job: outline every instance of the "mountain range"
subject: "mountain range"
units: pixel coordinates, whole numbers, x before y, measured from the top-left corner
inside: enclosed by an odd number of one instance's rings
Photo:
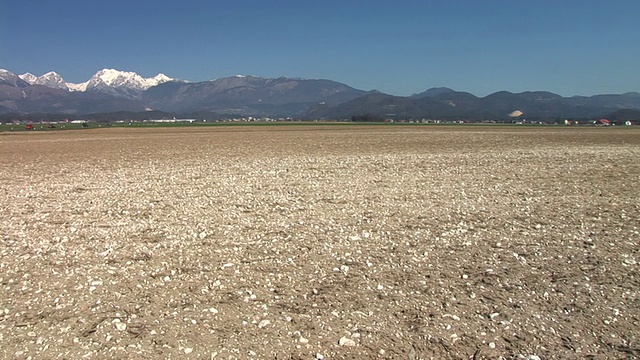
[[[166,82],[177,81],[161,73],[151,78],[145,78],[133,72],[128,72],[111,69],[104,69],[99,71],[87,81],[82,83],[67,83],[60,75],[53,71],[47,73],[41,76],[36,76],[30,73],[18,75],[19,78],[32,85],[43,85],[52,88],[84,92],[89,91],[105,93],[120,97],[131,98],[137,98],[145,90]]]
[[[146,79],[136,73],[103,68],[84,83],[68,83],[54,71],[38,76],[28,73],[19,75],[0,68],[0,114],[30,114],[53,113],[79,116],[91,113],[162,111],[178,114],[201,112],[215,113],[220,116],[289,117],[323,119],[336,119],[364,116],[368,119],[423,119],[507,120],[511,118],[522,118],[547,120],[565,118],[597,118],[625,109],[627,117],[640,113],[640,93],[633,93],[565,97],[545,91],[533,91],[518,93],[502,91],[483,97],[443,87],[431,88],[421,93],[406,97],[356,89],[347,85],[330,80],[304,79],[283,77],[270,79],[253,76],[236,76],[200,82],[188,82],[160,74]]]

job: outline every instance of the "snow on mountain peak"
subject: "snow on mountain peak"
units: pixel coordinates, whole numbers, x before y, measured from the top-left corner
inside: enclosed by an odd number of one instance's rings
[[[12,72],[4,69],[0,69],[0,84],[3,84],[18,87],[25,87],[29,85],[28,83]]]
[[[21,75],[17,75],[5,69],[0,69],[0,77],[4,83],[9,83],[14,85],[20,83],[24,86],[31,85],[43,85],[48,87],[83,92],[89,90],[94,90],[113,93],[133,94],[163,83],[177,80],[159,72],[155,77],[145,78],[134,72],[123,71],[105,68],[99,71],[87,81],[82,83],[66,83],[59,74],[53,71],[48,72],[40,76],[36,76],[28,72]]]
[[[152,78],[150,79],[152,79],[158,83],[158,84],[166,82],[173,81],[174,79],[169,77],[166,75],[162,73],[160,73],[158,74]]]
[[[18,75],[21,79],[30,84],[34,84],[36,82],[37,78],[38,77],[33,74],[28,72],[20,75]]]
[[[253,75],[248,75],[238,74],[231,77],[236,78],[242,79],[245,78],[259,79],[263,79],[259,76]]]
[[[87,82],[79,83],[67,83],[67,86],[69,90],[70,91],[77,92],[75,91],[82,92],[83,92],[87,90],[88,80]]]
[[[68,88],[67,84],[61,76],[54,71],[50,71],[40,76],[36,76],[28,72],[17,76],[21,79],[31,85],[42,85],[53,88],[63,89],[67,90]]]
[[[88,89],[105,86],[115,88],[128,88],[142,91],[165,82],[172,81],[173,79],[163,74],[159,74],[151,78],[145,78],[134,72],[130,72],[113,69],[103,69],[98,72],[89,80],[86,88]]]
[[[39,77],[35,80],[34,84],[47,86],[53,88],[63,89],[67,90],[68,88],[67,84],[61,76],[57,73],[53,71],[50,71]]]
[[[128,87],[141,88],[143,87],[144,79],[134,72],[128,72],[111,69],[104,69],[97,72],[89,81],[88,89],[89,88],[101,85],[105,85],[109,87]]]

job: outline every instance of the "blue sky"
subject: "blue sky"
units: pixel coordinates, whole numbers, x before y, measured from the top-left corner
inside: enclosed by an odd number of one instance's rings
[[[127,0],[0,0],[0,67],[18,73],[31,72],[37,75],[53,70],[71,82],[83,82],[102,68],[114,68],[151,76],[161,73],[195,82],[240,74],[274,77],[280,76],[331,79],[365,90],[375,89],[395,95],[410,95],[431,87],[444,86],[482,96],[501,90],[516,92],[531,90],[547,90],[567,96],[640,91],[640,0],[460,0],[384,1],[224,0]]]

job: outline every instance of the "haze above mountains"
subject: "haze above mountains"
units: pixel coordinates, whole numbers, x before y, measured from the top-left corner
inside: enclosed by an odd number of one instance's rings
[[[419,94],[404,97],[356,89],[336,81],[280,77],[272,79],[250,76],[236,76],[201,82],[188,82],[160,74],[147,79],[133,72],[105,69],[99,71],[84,83],[68,83],[54,71],[38,76],[28,73],[18,75],[0,68],[0,113],[26,114],[47,113],[66,114],[78,116],[93,113],[106,113],[122,111],[139,112],[154,110],[183,114],[206,112],[218,114],[222,117],[236,116],[313,118],[318,119],[347,118],[364,115],[377,118],[438,118],[449,119],[456,118],[473,120],[506,119],[517,110],[529,119],[592,118],[608,115],[623,110],[635,117],[640,111],[640,93],[633,93],[566,97],[543,91],[516,93],[501,91],[483,97],[442,87],[429,89]]]

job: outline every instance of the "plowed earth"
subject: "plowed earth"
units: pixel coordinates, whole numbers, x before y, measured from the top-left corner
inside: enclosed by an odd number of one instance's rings
[[[160,359],[197,358],[316,359],[367,358],[419,359],[474,358],[539,359],[580,358],[615,359],[640,357],[640,128],[365,126],[279,126],[140,129],[105,129],[0,134],[0,355],[4,358],[155,358]]]

